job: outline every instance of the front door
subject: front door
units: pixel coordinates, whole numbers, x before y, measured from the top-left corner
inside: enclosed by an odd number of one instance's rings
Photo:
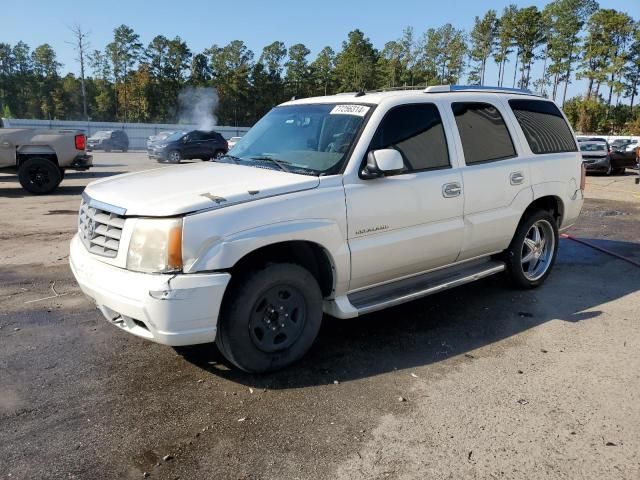
[[[204,155],[204,150],[202,137],[202,133],[198,131],[193,131],[188,134],[188,138],[183,150],[183,158],[198,158]]]
[[[461,249],[463,236],[463,205],[462,176],[456,162],[452,165],[448,145],[451,141],[445,134],[440,113],[434,103],[418,103],[392,108],[381,122],[372,140],[369,150],[394,148],[402,154],[405,165],[404,171],[396,175],[367,180],[360,178],[345,182],[349,242],[352,267],[350,289],[352,291],[408,276],[446,265],[455,261]]]

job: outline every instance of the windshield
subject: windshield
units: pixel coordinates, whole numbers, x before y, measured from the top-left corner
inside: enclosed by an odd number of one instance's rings
[[[258,122],[229,152],[229,156],[241,160],[273,161],[288,166],[289,171],[304,170],[317,174],[334,172],[339,169],[360,129],[369,110],[370,106],[350,104],[304,104],[299,105],[276,107]]]
[[[110,138],[111,134],[111,131],[98,131],[91,136],[94,138],[101,138],[99,139],[106,138]]]
[[[602,143],[584,143],[580,145],[580,150],[584,152],[606,151],[606,144]]]
[[[181,131],[179,132],[175,132],[169,135],[165,138],[164,137],[164,141],[170,142],[178,140],[182,138],[186,133],[187,132]]]

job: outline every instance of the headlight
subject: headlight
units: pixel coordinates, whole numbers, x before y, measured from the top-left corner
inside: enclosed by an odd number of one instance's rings
[[[182,218],[172,218],[170,219],[137,219],[129,245],[127,257],[127,269],[140,272],[151,273],[166,273],[180,270],[182,266],[182,228],[183,222]]]

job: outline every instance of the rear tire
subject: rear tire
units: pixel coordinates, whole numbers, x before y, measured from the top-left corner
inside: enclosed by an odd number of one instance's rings
[[[507,274],[510,279],[517,287],[527,289],[539,287],[546,280],[555,262],[558,248],[558,231],[557,222],[550,212],[543,210],[538,210],[527,214],[522,219],[506,252],[507,256],[506,260]]]
[[[58,187],[62,180],[62,171],[54,162],[45,158],[36,157],[29,158],[21,163],[18,170],[18,175],[21,186],[30,193],[40,195],[51,193]]]
[[[316,280],[309,271],[296,264],[270,264],[260,269],[250,272],[237,279],[229,286],[230,290],[224,301],[218,325],[216,343],[223,356],[241,370],[252,373],[261,373],[281,369],[300,359],[310,348],[318,333],[322,319],[322,293]]]

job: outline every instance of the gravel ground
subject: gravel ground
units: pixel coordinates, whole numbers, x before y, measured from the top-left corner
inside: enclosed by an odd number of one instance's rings
[[[640,391],[640,268],[570,240],[562,240],[557,266],[543,288],[526,292],[510,289],[499,276],[352,321],[325,320],[318,341],[304,360],[285,371],[265,376],[251,376],[229,368],[212,345],[194,347],[180,352],[135,338],[109,325],[80,292],[68,267],[68,243],[75,229],[76,213],[84,185],[93,178],[154,167],[142,154],[95,153],[96,168],[87,173],[69,173],[57,195],[37,198],[23,193],[14,176],[0,176],[0,479],[69,478],[177,478],[254,479],[600,478],[640,479]],[[640,191],[630,170],[625,177],[588,176],[588,197],[580,221],[569,233],[640,262]]]

